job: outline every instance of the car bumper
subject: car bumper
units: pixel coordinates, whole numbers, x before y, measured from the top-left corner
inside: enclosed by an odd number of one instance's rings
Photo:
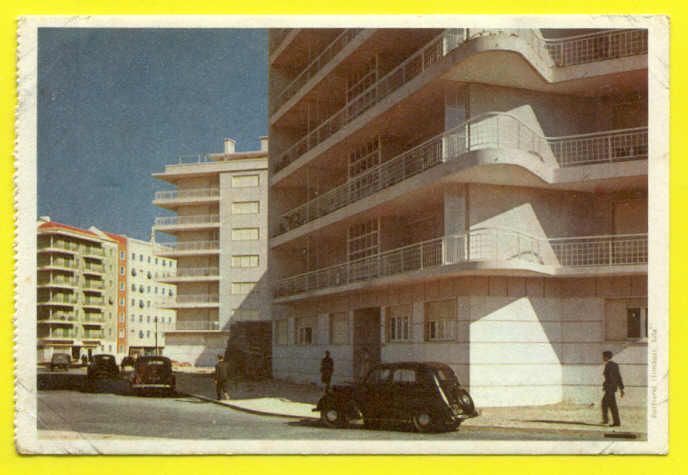
[[[163,389],[165,388],[169,389],[174,387],[174,385],[170,384],[148,384],[138,383],[136,384],[131,384],[131,387],[137,389],[148,389],[148,388],[152,389],[159,388]]]

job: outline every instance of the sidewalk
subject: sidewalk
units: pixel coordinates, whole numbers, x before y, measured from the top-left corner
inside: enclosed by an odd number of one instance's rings
[[[600,405],[561,404],[542,406],[510,407],[506,408],[496,407],[479,408],[480,416],[466,421],[462,426],[476,428],[502,428],[520,430],[552,432],[597,432],[601,437],[610,433],[634,433],[639,439],[646,438],[645,407],[624,407],[620,408],[623,425],[618,429],[600,425]],[[182,370],[184,373],[177,373],[177,384],[179,391],[250,413],[305,419],[319,419],[319,413],[312,411],[323,391],[315,385],[301,384],[272,380],[249,383],[244,381],[233,388],[229,385],[230,401],[217,401],[211,371],[203,372],[196,370],[192,373]]]

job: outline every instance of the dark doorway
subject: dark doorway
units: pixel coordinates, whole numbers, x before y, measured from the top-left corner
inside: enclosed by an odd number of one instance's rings
[[[381,361],[381,310],[378,306],[373,308],[355,309],[353,319],[354,328],[353,335],[353,372],[354,380],[358,381],[362,380],[370,369]]]
[[[72,360],[79,360],[80,356],[80,352],[81,348],[80,346],[72,346],[71,350],[72,354]]]

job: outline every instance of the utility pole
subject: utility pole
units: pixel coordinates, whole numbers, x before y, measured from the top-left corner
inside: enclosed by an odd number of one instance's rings
[[[154,317],[155,329],[155,355],[158,356],[159,356],[158,347],[158,316]]]

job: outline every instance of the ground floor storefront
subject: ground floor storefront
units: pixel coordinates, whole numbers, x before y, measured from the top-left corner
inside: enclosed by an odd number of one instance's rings
[[[376,289],[273,305],[273,377],[298,382],[319,382],[320,360],[327,349],[334,360],[334,383],[358,380],[377,362],[412,361],[439,361],[449,364],[480,406],[516,406],[570,403],[598,403],[602,396],[602,351],[610,350],[619,364],[626,388],[622,406],[645,406],[647,387],[647,276],[639,275],[574,278],[493,276],[471,276],[426,280],[420,283],[387,286]]]

